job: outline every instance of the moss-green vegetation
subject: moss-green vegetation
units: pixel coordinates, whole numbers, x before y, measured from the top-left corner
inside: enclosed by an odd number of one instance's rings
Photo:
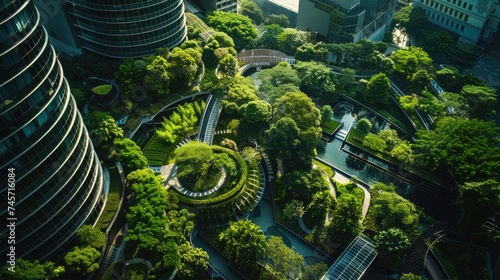
[[[93,88],[92,87],[92,92],[93,92],[98,95],[105,95],[107,94],[111,91],[112,85],[108,84],[105,84],[97,86]]]
[[[332,167],[324,163],[323,162],[316,159],[313,159],[313,163],[317,165],[320,168],[326,172],[330,178],[333,178],[335,174],[335,172]]]
[[[117,211],[121,197],[122,189],[122,185],[119,173],[116,166],[109,167],[110,181],[110,187],[107,200],[106,205],[95,227],[98,228],[102,231],[105,231],[108,227],[110,222],[111,222]]]
[[[470,279],[484,280],[489,279],[489,275],[487,267],[487,259],[486,252],[477,248],[444,240],[433,246],[433,251],[447,272],[451,279],[463,280]]]
[[[134,263],[136,264],[132,264],[125,266],[123,274],[122,278],[126,279],[135,280],[143,280],[147,274],[148,271],[147,266],[141,263]]]
[[[124,267],[124,263],[122,261],[118,261],[111,264],[103,275],[101,279],[102,280],[109,280],[116,279],[117,276],[121,276]]]
[[[334,132],[341,124],[341,123],[334,120],[329,120],[321,124],[321,127],[322,131],[328,134],[330,134]]]
[[[149,165],[156,166],[160,166],[166,164],[168,155],[175,146],[176,145],[171,143],[167,143],[159,137],[154,133],[150,138],[143,150],[144,155],[148,160]]]

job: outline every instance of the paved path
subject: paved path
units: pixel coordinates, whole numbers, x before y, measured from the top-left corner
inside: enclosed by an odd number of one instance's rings
[[[200,192],[190,190],[182,186],[177,177],[177,166],[174,164],[168,164],[170,165],[165,165],[161,167],[161,173],[165,180],[165,184],[166,188],[173,187],[178,191],[183,194],[190,197],[203,197],[211,194],[221,188],[225,181],[226,175],[225,169],[221,166],[221,176],[217,184],[212,188],[208,190]]]

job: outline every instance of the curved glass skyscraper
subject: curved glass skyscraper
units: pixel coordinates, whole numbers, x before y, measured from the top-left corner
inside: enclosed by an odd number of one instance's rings
[[[15,218],[15,246],[16,258],[43,259],[55,252],[84,224],[94,224],[102,210],[105,203],[102,169],[94,149],[63,74],[63,70],[49,41],[46,31],[40,24],[40,15],[31,0],[0,0],[0,171],[0,199],[2,203],[0,210],[0,217],[4,223],[10,218]],[[8,192],[7,178],[9,168],[15,168],[16,187]],[[15,196],[14,212],[8,212],[6,203],[11,196]],[[11,234],[11,229],[4,226],[0,230],[0,237],[5,238]],[[9,247],[3,239],[0,254],[5,256],[8,252]]]
[[[81,47],[100,55],[111,58],[118,59],[130,57],[144,57],[152,54],[159,48],[173,48],[185,40],[187,33],[183,0],[68,0],[67,10],[73,17],[73,25],[80,40]]]

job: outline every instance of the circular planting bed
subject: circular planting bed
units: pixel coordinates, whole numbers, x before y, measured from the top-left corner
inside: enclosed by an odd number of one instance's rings
[[[95,77],[92,77],[85,79],[84,84],[88,90],[92,93],[95,98],[97,103],[102,106],[107,106],[113,103],[113,102],[118,96],[118,91],[116,86],[111,82],[107,80]]]
[[[181,185],[185,188],[192,191],[199,192],[205,191],[210,189],[216,186],[220,179],[222,174],[220,165],[214,160],[208,162],[202,163],[198,169],[193,169],[190,165],[182,164],[177,163],[178,179]]]

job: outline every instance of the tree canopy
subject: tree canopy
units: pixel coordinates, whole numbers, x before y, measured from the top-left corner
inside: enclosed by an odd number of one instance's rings
[[[215,11],[208,14],[206,20],[208,25],[218,31],[226,33],[230,37],[234,40],[235,49],[239,51],[246,48],[252,48],[257,38],[257,29],[253,25],[251,20],[246,16],[239,14],[228,12],[219,11]]]
[[[376,106],[380,106],[380,107],[389,105],[390,100],[390,95],[389,90],[391,89],[391,85],[389,80],[387,76],[383,73],[379,73],[370,79],[367,85],[367,89],[364,93],[364,100],[369,103]]]
[[[418,138],[413,146],[416,153],[415,158],[431,169],[435,170],[439,167],[449,167],[456,177],[459,182],[474,181],[494,178],[500,174],[500,149],[497,145],[499,137],[499,133],[498,129],[493,122],[486,122],[481,120],[475,119],[468,120],[460,117],[444,117],[436,120],[436,126],[433,130],[429,131],[420,130],[417,132]]]
[[[252,0],[242,0],[240,3],[239,11],[238,12],[243,15],[246,16],[252,20],[256,25],[260,25],[263,21],[264,19],[264,15],[262,11],[256,3]]]

